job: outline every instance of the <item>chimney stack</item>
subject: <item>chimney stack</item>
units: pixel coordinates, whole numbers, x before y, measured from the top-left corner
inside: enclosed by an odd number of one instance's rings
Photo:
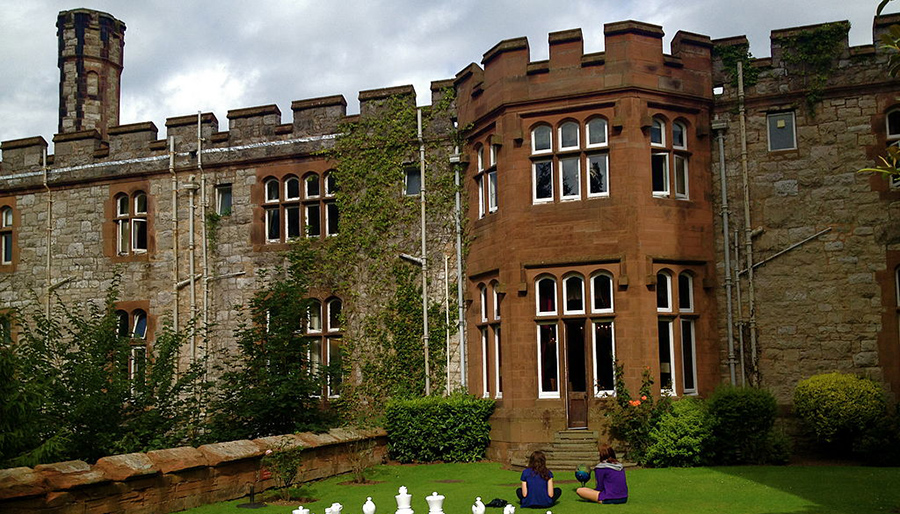
[[[125,24],[107,13],[86,9],[76,9],[59,13],[57,22],[60,78],[59,133],[66,134],[96,129],[103,139],[107,140],[108,128],[119,124],[119,113],[121,74],[123,62]]]

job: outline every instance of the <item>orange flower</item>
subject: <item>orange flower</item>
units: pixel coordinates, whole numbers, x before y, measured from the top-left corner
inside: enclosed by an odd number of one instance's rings
[[[634,401],[629,401],[629,403],[630,405],[635,407],[640,405],[642,401],[638,400],[632,400]]]
[[[647,397],[645,396],[641,396],[641,400],[646,401],[647,399]]]

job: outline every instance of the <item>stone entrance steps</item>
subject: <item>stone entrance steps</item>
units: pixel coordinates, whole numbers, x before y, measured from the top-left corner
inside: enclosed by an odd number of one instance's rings
[[[598,432],[589,430],[565,430],[556,433],[550,446],[542,449],[546,455],[548,468],[556,474],[559,471],[573,472],[580,464],[592,469],[597,462],[598,456]],[[513,460],[511,464],[522,467],[527,467],[529,455],[525,455]],[[568,474],[559,476],[562,479],[568,478]]]

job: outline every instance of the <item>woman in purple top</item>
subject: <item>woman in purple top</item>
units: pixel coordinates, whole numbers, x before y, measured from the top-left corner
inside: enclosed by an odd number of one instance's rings
[[[584,487],[578,488],[576,492],[582,498],[605,504],[617,504],[626,503],[628,494],[624,468],[617,460],[614,450],[609,445],[602,445],[599,450],[600,456],[600,461],[595,467],[594,471],[597,485],[595,489]]]
[[[542,451],[536,451],[531,454],[528,467],[521,473],[521,488],[517,488],[516,493],[520,501],[521,507],[544,508],[552,506],[561,495],[561,489],[553,486],[553,474],[546,466],[546,457]]]

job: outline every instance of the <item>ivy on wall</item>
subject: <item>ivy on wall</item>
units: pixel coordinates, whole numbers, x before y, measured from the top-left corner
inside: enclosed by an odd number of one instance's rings
[[[745,89],[758,83],[759,72],[759,68],[752,66],[752,55],[749,50],[749,43],[743,43],[734,45],[717,45],[712,48],[713,56],[722,59],[723,69],[731,78],[731,85],[736,88],[738,84],[738,78],[737,67],[739,62],[742,63],[743,84]]]
[[[313,243],[316,257],[309,271],[314,288],[335,293],[345,301],[342,313],[344,382],[339,405],[355,420],[377,416],[388,397],[411,397],[423,395],[425,382],[420,268],[399,258],[400,253],[420,255],[420,197],[404,195],[406,169],[420,167],[415,98],[410,95],[397,95],[369,103],[363,115],[341,127],[339,136],[326,156],[333,161],[339,219],[339,234]],[[431,107],[423,108],[423,128],[426,159],[426,220],[429,298],[443,298],[443,286],[455,290],[455,284],[447,284],[442,274],[444,252],[452,252],[455,239],[455,180],[449,157],[458,141],[452,122],[454,96],[451,88]],[[429,307],[431,384],[435,393],[443,392],[445,369],[445,311],[433,301]]]
[[[825,24],[779,37],[780,44],[782,49],[782,61],[793,69],[798,71],[804,82],[807,91],[806,96],[807,106],[810,113],[814,115],[816,105],[821,101],[825,87],[835,68],[835,63],[845,47],[844,42],[850,27],[849,22],[836,22]]]

